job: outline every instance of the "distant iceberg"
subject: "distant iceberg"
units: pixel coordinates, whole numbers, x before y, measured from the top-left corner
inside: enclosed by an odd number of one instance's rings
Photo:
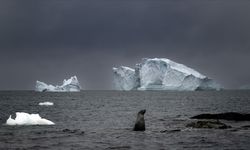
[[[244,85],[239,88],[241,90],[250,90],[250,85]]]
[[[41,118],[39,114],[30,114],[22,112],[16,112],[16,118],[14,119],[13,120],[10,114],[10,117],[7,119],[6,124],[9,125],[53,125],[55,124],[51,121],[43,118]]]
[[[43,82],[37,81],[36,80],[36,85],[35,90],[41,92],[79,92],[81,89],[80,83],[78,81],[77,77],[75,76],[71,77],[70,79],[66,80],[66,79],[64,80],[62,85],[61,86],[57,86],[49,85]]]
[[[55,104],[52,102],[40,102],[39,105],[42,106],[53,106]]]
[[[205,76],[193,69],[165,58],[155,58],[151,59],[147,58],[143,58],[142,63],[136,65],[134,69],[122,66],[118,68],[113,68],[114,78],[115,89],[118,90],[174,90],[185,91],[206,90],[220,90],[221,86],[211,79]]]

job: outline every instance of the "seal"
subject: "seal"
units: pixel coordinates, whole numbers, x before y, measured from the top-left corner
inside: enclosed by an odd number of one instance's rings
[[[134,128],[133,127],[133,131],[145,131],[145,124],[144,115],[146,111],[145,109],[140,111],[139,111],[137,115],[137,117]]]

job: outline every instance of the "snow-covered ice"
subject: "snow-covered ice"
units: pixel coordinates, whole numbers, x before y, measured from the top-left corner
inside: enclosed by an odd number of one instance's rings
[[[55,104],[52,102],[40,102],[39,105],[42,106],[51,106]]]
[[[49,85],[43,82],[37,81],[36,82],[36,89],[34,90],[41,92],[78,92],[82,89],[81,88],[80,84],[76,76],[71,77],[70,79],[66,80],[66,79],[64,80],[62,85],[61,86],[57,86]]]
[[[43,118],[41,118],[39,114],[30,114],[23,112],[16,112],[16,118],[14,119],[13,120],[10,114],[10,117],[7,119],[6,124],[9,125],[53,125],[55,124],[51,121]]]
[[[175,62],[165,58],[154,58],[152,59],[148,58],[144,58],[141,63],[136,65],[135,70],[130,68],[126,69],[128,67],[121,67],[113,69],[114,75],[115,73],[114,80],[115,88],[118,90],[129,90],[133,89],[144,90],[178,90],[183,91],[206,90],[217,90],[221,89],[220,85],[216,83],[216,82],[195,70],[184,65]],[[130,69],[132,71],[126,71]],[[128,87],[130,88],[123,88]]]

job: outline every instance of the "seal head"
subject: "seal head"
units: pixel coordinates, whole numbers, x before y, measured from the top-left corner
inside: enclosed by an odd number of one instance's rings
[[[135,131],[145,131],[145,124],[144,115],[146,112],[145,108],[144,110],[142,110],[138,112],[136,121],[135,125],[133,129]]]

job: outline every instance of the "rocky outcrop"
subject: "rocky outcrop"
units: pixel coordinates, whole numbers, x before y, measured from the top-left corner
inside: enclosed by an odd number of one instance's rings
[[[246,114],[234,112],[226,112],[226,113],[210,114],[202,114],[191,117],[191,119],[221,119],[225,120],[240,121],[250,121],[250,114]]]
[[[231,126],[225,124],[217,120],[218,121],[204,120],[200,120],[198,121],[192,122],[186,125],[186,127],[196,128],[200,128],[215,129],[224,129],[231,128]]]

